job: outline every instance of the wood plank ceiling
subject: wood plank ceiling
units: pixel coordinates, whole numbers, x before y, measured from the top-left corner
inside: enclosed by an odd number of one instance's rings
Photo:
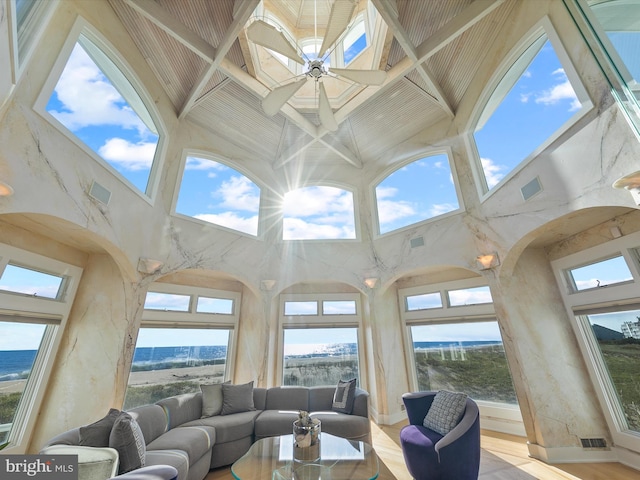
[[[388,72],[381,86],[361,86],[347,102],[333,109],[339,130],[332,132],[323,127],[314,108],[302,108],[287,104],[274,116],[266,116],[260,103],[272,88],[256,74],[257,59],[251,53],[245,31],[255,18],[256,12],[268,11],[290,29],[323,35],[333,0],[262,0],[182,0],[110,0],[111,5],[147,61],[174,106],[178,117],[187,119],[211,131],[276,169],[290,162],[340,162],[360,168],[418,133],[447,118],[452,118],[483,59],[488,45],[494,42],[499,32],[495,25],[503,23],[513,7],[513,0],[369,0],[359,0],[356,12],[374,7],[386,25],[379,68]]]

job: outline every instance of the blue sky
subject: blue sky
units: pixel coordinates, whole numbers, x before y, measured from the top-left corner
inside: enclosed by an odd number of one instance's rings
[[[80,45],[76,45],[45,109],[139,190],[145,191],[159,136],[152,132]],[[565,73],[551,45],[548,41],[533,62],[483,127],[475,135],[488,186],[493,187],[551,134],[577,111],[580,105]],[[250,178],[216,160],[193,156],[187,158],[176,207],[178,213],[253,235],[257,234],[261,190]],[[378,200],[378,214],[382,234],[460,208],[448,157],[443,152],[416,159],[371,188]],[[326,186],[314,186],[288,193],[283,200],[285,239],[351,239],[358,235],[354,218],[353,192]],[[29,278],[19,281],[21,290],[33,291]],[[8,348],[7,334],[0,337],[0,349]],[[364,40],[362,36],[354,45],[355,52]]]

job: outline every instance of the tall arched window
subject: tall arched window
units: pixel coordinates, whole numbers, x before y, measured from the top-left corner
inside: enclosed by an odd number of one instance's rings
[[[52,116],[104,162],[110,170],[141,192],[151,196],[150,180],[159,139],[159,130],[139,93],[139,87],[133,85],[122,66],[92,39],[84,31],[79,37],[62,72],[45,105],[46,112]]]
[[[485,193],[493,188],[526,160],[533,157],[554,139],[592,105],[588,97],[551,27],[550,22],[545,19],[543,26],[536,31],[531,40],[496,83],[478,118],[475,128],[474,138],[479,158],[479,169]]]

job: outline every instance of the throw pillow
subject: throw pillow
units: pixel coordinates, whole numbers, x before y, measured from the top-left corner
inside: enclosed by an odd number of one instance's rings
[[[115,421],[109,439],[109,447],[116,449],[119,455],[119,474],[126,473],[141,467],[145,466],[146,447],[144,437],[139,425],[134,418],[126,412],[122,412]]]
[[[200,385],[202,393],[202,414],[201,418],[204,418],[218,415],[222,412],[223,400],[222,383],[212,384]]]
[[[79,446],[100,447],[107,447],[109,444],[109,437],[113,426],[121,411],[112,408],[105,417],[91,424],[79,428]]]
[[[352,413],[355,396],[356,380],[355,378],[347,381],[340,380],[337,385],[333,398],[332,409],[334,411],[348,414]]]
[[[450,431],[457,425],[465,412],[466,406],[467,394],[442,390],[437,392],[430,408],[423,422],[423,426],[432,430],[442,435],[446,435]]]
[[[221,415],[225,415],[255,410],[253,399],[253,381],[248,383],[239,385],[229,384],[222,384],[223,403],[222,408]]]

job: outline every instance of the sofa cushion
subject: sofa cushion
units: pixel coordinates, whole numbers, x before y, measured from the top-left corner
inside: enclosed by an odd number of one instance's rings
[[[331,410],[342,413],[351,414],[355,396],[356,380],[355,378],[347,381],[340,380],[336,387]]]
[[[467,395],[459,392],[450,392],[445,390],[441,390],[436,394],[432,403],[423,422],[423,426],[432,430],[442,435],[446,435],[450,431],[458,424],[464,413],[466,406]]]
[[[255,434],[256,438],[263,438],[288,434],[292,434],[293,428],[293,422],[298,419],[298,410],[265,410],[255,419]]]
[[[225,443],[241,439],[247,437],[252,437],[254,430],[254,420],[260,413],[260,411],[255,410],[253,411],[238,413],[231,415],[221,415],[199,419],[183,424],[179,429],[184,427],[203,426],[214,427],[216,434],[216,444]]]
[[[216,440],[216,432],[214,428],[203,426],[192,426],[188,427],[179,427],[168,431],[146,446],[148,451],[177,449],[182,450],[187,453],[189,460],[189,465],[193,465],[211,449]]]
[[[435,445],[443,436],[425,427],[418,425],[408,425],[403,427],[400,433],[400,440],[405,461],[410,468],[411,473],[417,478],[440,478],[439,464],[438,455],[435,450]]]
[[[243,384],[238,385],[232,384],[222,384],[223,403],[221,415],[227,415],[255,410],[253,399],[253,381]]]
[[[166,413],[168,421],[168,429],[172,429],[187,422],[200,418],[202,414],[202,392],[197,392],[178,395],[159,400],[156,404],[162,407]]]
[[[370,422],[368,418],[356,415],[352,415],[329,411],[311,413],[311,417],[321,420],[321,431],[337,436],[349,439],[356,439],[361,440],[369,437],[370,431]]]
[[[136,469],[145,466],[145,457],[146,449],[144,436],[137,422],[127,412],[121,412],[115,421],[109,437],[109,447],[113,448],[118,451],[119,459],[119,473],[125,473]]]
[[[223,397],[222,386],[221,382],[216,384],[201,384],[200,387],[202,394],[202,412],[201,418],[217,415],[221,414],[223,403]]]
[[[134,418],[140,427],[144,436],[145,443],[148,444],[167,431],[167,416],[163,408],[157,405],[144,405],[127,411],[128,414]]]
[[[309,411],[309,387],[282,386],[284,387],[272,387],[267,390],[266,403],[266,410],[280,410],[301,411],[299,410]]]
[[[106,416],[91,424],[79,428],[79,446],[100,447],[107,447],[109,443],[109,437],[113,426],[120,413],[120,410],[111,408]]]

